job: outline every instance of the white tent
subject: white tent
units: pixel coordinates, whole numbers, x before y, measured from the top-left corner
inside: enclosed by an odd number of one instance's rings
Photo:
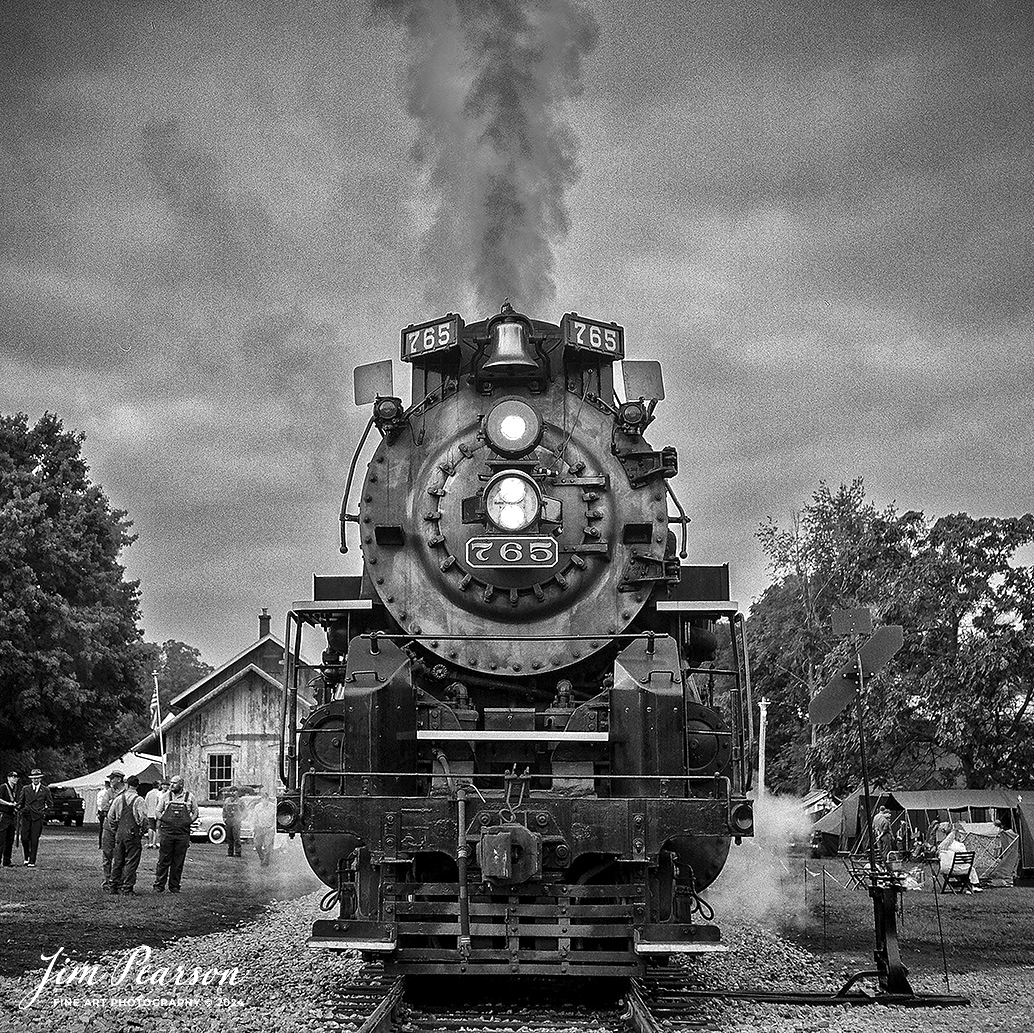
[[[155,756],[130,752],[117,758],[101,768],[80,777],[55,783],[53,785],[71,788],[77,791],[84,801],[85,808],[84,821],[89,822],[97,822],[96,800],[99,792],[111,771],[120,770],[125,777],[136,775],[143,782],[157,782],[162,776],[162,758]]]

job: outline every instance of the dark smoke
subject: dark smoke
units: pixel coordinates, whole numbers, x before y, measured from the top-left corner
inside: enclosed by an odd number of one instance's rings
[[[460,294],[471,291],[481,311],[494,311],[506,297],[531,312],[556,298],[554,245],[568,234],[570,223],[565,194],[579,176],[576,138],[561,119],[563,104],[581,93],[582,58],[596,47],[599,30],[592,15],[573,0],[373,0],[374,11],[388,14],[407,29],[412,47],[406,75],[407,108],[420,123],[413,153],[434,211],[422,245],[429,301],[435,305],[454,305]]]

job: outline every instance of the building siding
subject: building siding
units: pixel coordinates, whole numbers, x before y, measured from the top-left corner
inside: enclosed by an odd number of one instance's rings
[[[232,758],[232,784],[261,786],[275,793],[280,785],[278,770],[281,691],[252,670],[248,671],[234,683],[221,691],[210,702],[169,729],[166,744],[169,772],[182,774],[188,788],[199,802],[218,803],[209,794],[209,757],[213,754],[229,754]]]

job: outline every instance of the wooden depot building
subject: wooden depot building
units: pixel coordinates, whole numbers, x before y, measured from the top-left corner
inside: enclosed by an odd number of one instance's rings
[[[242,785],[264,787],[275,795],[280,786],[278,766],[281,716],[284,643],[270,632],[270,617],[264,609],[259,618],[259,638],[236,656],[171,700],[172,713],[163,718],[162,731],[169,775],[182,774],[187,788],[200,804],[220,802],[225,788]],[[134,752],[160,754],[158,734],[153,733],[132,748]]]

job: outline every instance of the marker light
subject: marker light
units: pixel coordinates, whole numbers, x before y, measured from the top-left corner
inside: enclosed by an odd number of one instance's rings
[[[541,499],[537,486],[531,478],[517,471],[506,471],[496,476],[489,484],[485,493],[485,509],[490,522],[500,530],[513,533],[521,532],[529,527],[539,518]]]
[[[517,398],[508,398],[501,401],[494,406],[485,418],[484,425],[486,438],[494,451],[511,458],[516,458],[527,454],[540,442],[542,431],[542,422],[536,411],[527,403]]]

